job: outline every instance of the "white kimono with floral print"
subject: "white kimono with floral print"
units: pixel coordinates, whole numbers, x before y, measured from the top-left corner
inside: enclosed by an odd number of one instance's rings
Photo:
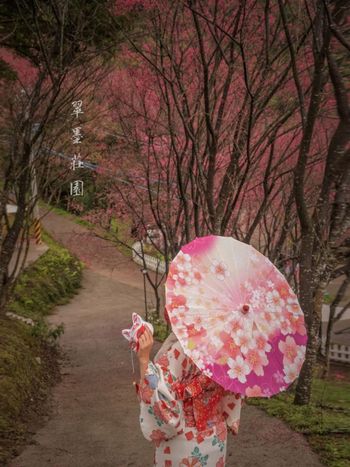
[[[185,381],[190,382],[201,373],[190,358],[185,355],[181,346],[172,333],[165,342],[153,361],[150,361],[144,379],[140,385],[138,396],[141,408],[140,413],[140,425],[144,437],[155,444],[154,466],[163,467],[198,467],[202,466],[213,467],[225,467],[227,428],[234,434],[238,433],[242,400],[239,396],[224,390],[214,383],[204,388],[200,395],[201,399],[199,405],[191,397],[187,397],[185,402],[174,390],[174,384]],[[219,394],[213,411],[206,413],[206,401],[210,399],[210,394]],[[198,430],[198,422],[204,414],[206,428]]]

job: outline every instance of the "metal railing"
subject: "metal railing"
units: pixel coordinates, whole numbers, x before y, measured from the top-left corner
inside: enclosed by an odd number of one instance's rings
[[[165,262],[148,254],[144,253],[142,255],[142,247],[141,242],[137,242],[132,245],[132,253],[133,261],[142,266],[146,265],[146,268],[151,270],[157,272],[164,274],[166,270]]]

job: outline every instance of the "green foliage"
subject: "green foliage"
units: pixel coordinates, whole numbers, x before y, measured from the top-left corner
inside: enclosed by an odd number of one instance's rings
[[[40,376],[40,369],[35,357],[40,355],[40,342],[32,337],[29,328],[25,324],[7,319],[1,318],[0,321],[0,426],[0,438],[6,437],[14,427],[16,418],[19,414],[23,405],[30,395],[32,387],[37,386]],[[0,464],[1,462],[1,453],[0,455]]]
[[[165,321],[158,316],[155,309],[153,309],[148,312],[148,322],[149,322],[153,325],[154,329],[154,339],[158,341],[162,342],[167,338],[171,331],[171,329],[168,329],[167,324]]]
[[[80,285],[82,274],[82,263],[57,244],[44,232],[43,236],[44,240],[49,246],[49,250],[23,272],[18,279],[8,310],[22,316],[32,318],[35,323],[33,327],[22,322],[0,315],[0,465],[5,465],[17,440],[25,433],[25,426],[22,420],[22,414],[27,412],[34,398],[44,398],[50,384],[50,375],[54,373],[55,364],[50,361],[51,355],[56,352],[54,344],[64,330],[63,323],[50,329],[44,318],[56,305],[66,302]]]
[[[329,292],[325,292],[323,298],[324,303],[327,304],[331,304],[333,301],[335,297],[330,294]]]
[[[36,323],[35,324],[31,329],[31,335],[34,337],[40,338],[45,340],[46,341],[56,342],[59,338],[64,332],[64,324],[62,323],[50,329],[46,322],[42,319]]]
[[[294,395],[293,391],[284,392],[270,399],[249,399],[249,403],[263,408],[268,414],[282,419],[288,423],[294,430],[307,436],[308,440],[313,448],[320,456],[324,463],[331,467],[344,467],[350,463],[350,383],[337,381],[326,381],[315,378],[313,385],[312,402],[309,406],[298,406],[293,404]]]
[[[47,51],[50,50],[50,67],[53,72],[62,70],[71,65],[83,64],[87,57],[87,51],[97,50],[100,57],[107,59],[113,57],[121,37],[121,32],[128,24],[127,18],[111,16],[110,9],[112,4],[111,0],[69,0],[66,8],[64,4],[48,2],[44,0],[38,0],[34,3],[30,0],[22,0],[18,2],[11,0],[3,0],[0,4],[0,25],[1,35],[6,37],[6,47],[14,50],[17,54],[30,60],[34,66],[39,67],[47,60]]]
[[[335,435],[331,437],[319,436],[315,435],[309,437],[309,443],[317,453],[318,452],[321,458],[325,464],[331,467],[348,467],[350,462],[350,445],[349,436],[339,436]]]
[[[58,214],[66,217],[70,217],[72,215],[64,209],[56,206],[51,206],[41,200],[39,200],[39,206],[44,208],[49,209]]]
[[[89,228],[90,229],[94,228],[94,226],[92,223],[85,220],[81,219],[77,216],[71,213],[60,207],[50,205],[41,200],[40,199],[39,204],[39,205],[45,209],[50,210],[57,214],[68,218],[79,224]]]
[[[111,220],[111,222],[110,231],[117,236],[119,236],[125,241],[129,238],[130,226],[127,222],[123,222],[123,221],[115,217],[114,216]]]
[[[120,252],[126,256],[131,257],[132,255],[131,247],[134,242],[130,235],[130,223],[117,218],[113,217],[111,221],[111,225],[110,232],[106,233],[106,238],[113,240],[119,240],[126,245],[120,244],[117,247]]]
[[[103,231],[99,230],[99,234],[105,238],[105,239],[113,241],[119,240],[125,244],[120,243],[116,244],[116,248],[123,254],[128,257],[131,257],[132,255],[131,247],[134,242],[130,237],[130,224],[127,222],[116,218],[112,218],[110,231]],[[44,208],[49,209],[58,214],[67,217],[71,220],[78,224],[82,225],[92,230],[97,227],[92,223],[80,218],[76,215],[72,214],[61,208],[57,207],[53,207],[42,201],[40,201],[39,205]]]
[[[44,241],[50,242],[50,248],[33,264],[23,272],[18,280],[12,293],[12,297],[7,307],[9,311],[31,318],[37,321],[51,310],[54,305],[66,303],[70,297],[74,295],[81,282],[82,270],[82,263],[63,248],[52,242],[47,234],[44,234]]]
[[[144,253],[152,256],[160,260],[160,261],[164,261],[164,255],[159,252],[152,244],[145,244],[144,243],[143,248]]]
[[[0,57],[0,79],[8,81],[15,81],[17,78],[17,73],[13,70],[9,64],[2,59]]]

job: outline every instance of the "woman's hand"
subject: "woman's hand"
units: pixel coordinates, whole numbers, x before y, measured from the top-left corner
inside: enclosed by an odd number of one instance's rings
[[[137,353],[139,359],[140,375],[140,385],[141,385],[145,375],[148,366],[150,355],[151,350],[153,345],[153,336],[151,332],[147,326],[142,335],[139,338],[139,349]]]
[[[153,336],[151,332],[147,326],[146,325],[145,330],[141,336],[139,338],[139,349],[137,353],[140,362],[146,362],[148,363],[150,357],[150,353],[153,345]]]

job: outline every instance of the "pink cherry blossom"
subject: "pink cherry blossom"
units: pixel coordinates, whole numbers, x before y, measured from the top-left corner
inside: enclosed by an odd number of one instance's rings
[[[243,329],[242,320],[238,317],[236,317],[228,323],[228,325],[230,328],[232,332],[232,334],[234,334]],[[226,315],[227,317],[227,314]]]
[[[285,302],[280,295],[277,290],[273,290],[266,293],[266,300],[268,304],[268,309],[273,312],[276,311],[282,311],[283,308],[285,304]]]
[[[271,323],[273,322],[274,318],[273,313],[268,312],[264,312],[263,315],[265,321],[270,324]]]
[[[184,269],[178,273],[178,277],[176,279],[174,275],[173,277],[175,280],[175,281],[179,283],[179,285],[183,286],[187,284],[187,285],[191,285],[193,280],[193,275],[192,271],[188,269]]]
[[[233,338],[243,354],[246,354],[253,344],[250,337],[248,335],[244,330],[239,330]]]
[[[172,325],[177,325],[175,324],[179,323],[179,319],[175,316],[171,316],[170,319],[170,321]]]
[[[186,326],[187,330],[187,334],[190,339],[191,337],[200,339],[205,337],[207,335],[207,331],[202,327],[199,328],[199,329],[194,326],[194,324],[190,324],[192,325]]]
[[[288,335],[285,341],[281,340],[278,345],[279,349],[284,356],[284,360],[285,358],[287,362],[293,364],[298,354],[298,347],[293,337],[289,336]]]
[[[271,346],[265,336],[259,332],[255,331],[254,330],[253,335],[255,343],[256,349],[261,352],[268,352],[271,350]]]
[[[192,350],[194,351],[188,352],[191,359],[195,361],[196,363],[196,367],[197,365],[199,369],[204,370],[205,368],[205,363],[203,359],[203,354],[197,350]]]
[[[186,316],[186,312],[188,309],[187,307],[181,306],[177,308],[172,311],[176,314],[176,317],[181,321],[183,321],[185,316]]]
[[[221,281],[225,280],[225,278],[230,276],[230,272],[228,270],[227,266],[223,261],[213,260],[210,269],[213,274],[215,274],[216,278],[220,280]]]
[[[177,329],[177,334],[179,338],[185,338],[186,340],[187,336],[187,328],[184,326],[178,326]],[[182,322],[181,320],[180,322]]]
[[[185,314],[184,318],[184,322],[186,325],[190,325],[193,324],[196,329],[198,329],[202,326],[203,322],[202,317],[198,314],[194,316],[193,316],[189,314]]]
[[[306,334],[306,330],[304,318],[302,315],[298,316],[292,315],[290,318],[291,325],[292,331],[293,333],[297,333],[301,335],[305,335]]]
[[[306,348],[305,346],[299,346],[297,356],[293,364],[297,366],[297,370],[300,372],[302,365],[304,361]]]
[[[298,366],[289,364],[288,366],[284,367],[284,371],[285,375],[284,379],[286,383],[291,383],[298,377],[299,373]]]
[[[294,314],[301,315],[301,313],[300,306],[296,297],[288,297],[287,300],[286,304],[287,310]]]
[[[191,256],[187,254],[184,254],[181,250],[177,255],[175,263],[178,270],[178,271],[182,271],[186,270],[189,271],[192,269]]]
[[[259,287],[261,288],[252,291],[251,298],[251,305],[256,308],[259,309],[263,301],[263,297],[266,292],[265,292],[264,288]]]
[[[254,387],[250,387],[246,388],[245,393],[247,397],[261,397],[262,395],[261,387],[257,385],[252,386]]]
[[[221,341],[223,345],[220,350],[220,354],[223,355],[230,356],[231,358],[235,358],[240,355],[241,355],[241,352],[239,347],[235,342],[230,334],[229,334],[224,331],[222,331],[219,336]]]
[[[273,374],[273,378],[274,378],[276,382],[280,384],[284,382],[284,375],[279,371],[277,371],[277,372]]]
[[[227,372],[229,376],[233,379],[237,378],[241,383],[245,383],[246,381],[246,375],[250,374],[250,369],[248,365],[245,361],[241,356],[238,356],[234,361],[232,358],[228,358],[227,362],[230,368]]]
[[[259,376],[263,376],[264,375],[264,371],[263,366],[265,366],[268,364],[268,360],[265,353],[261,353],[256,349],[250,349],[245,356],[246,358],[246,362],[249,366],[251,370],[255,372],[255,374]]]
[[[167,299],[170,304],[169,315],[174,315],[179,319],[175,326],[176,334],[202,371],[209,369],[214,380],[225,387],[236,388],[244,393],[247,386],[247,394],[251,397],[267,397],[286,387],[299,373],[305,357],[305,347],[299,344],[299,337],[293,336],[297,329],[304,333],[304,319],[300,306],[298,313],[294,313],[294,298],[288,292],[288,284],[282,284],[280,277],[272,288],[266,287],[267,268],[247,273],[243,268],[238,278],[237,288],[234,284],[228,287],[218,279],[217,275],[225,276],[226,258],[225,249],[218,245],[214,250],[216,255],[211,258],[205,258],[194,255],[190,257],[191,261],[183,255],[181,260],[185,266],[173,270],[177,284],[177,288],[172,281],[167,288]],[[250,304],[247,314],[242,313],[244,304]],[[277,359],[270,355],[272,349],[277,353]],[[199,286],[194,288],[195,280],[199,280]],[[270,281],[277,281],[269,274]],[[232,276],[234,268],[228,270]],[[270,380],[274,383],[269,387]],[[229,265],[227,258],[227,270]]]
[[[171,296],[170,303],[167,307],[171,311],[177,308],[184,307],[186,306],[187,300],[185,296],[180,294],[181,295],[175,295],[175,294]]]
[[[280,296],[285,300],[290,296],[290,290],[287,285],[288,284],[282,283],[277,286],[277,290]]]
[[[280,325],[281,333],[284,335],[291,334],[293,331],[291,322],[287,319],[285,319],[281,321]]]
[[[203,280],[203,276],[200,271],[196,270],[194,270],[192,274],[192,283],[196,285],[200,284],[202,281]]]

